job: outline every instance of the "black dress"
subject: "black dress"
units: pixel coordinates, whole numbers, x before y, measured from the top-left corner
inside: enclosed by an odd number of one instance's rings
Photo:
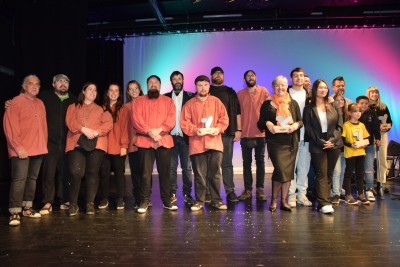
[[[295,100],[292,100],[289,105],[289,109],[292,115],[293,121],[299,123],[299,128],[294,132],[289,134],[285,133],[280,133],[272,134],[266,126],[266,122],[269,121],[277,125],[276,118],[276,111],[278,110],[271,105],[271,100],[267,100],[263,104],[260,110],[260,117],[257,124],[260,130],[265,130],[266,133],[267,147],[268,154],[274,167],[274,170],[272,176],[272,180],[284,183],[294,179],[294,172],[296,157],[298,149],[298,144],[300,128],[303,124],[300,111],[298,104]]]

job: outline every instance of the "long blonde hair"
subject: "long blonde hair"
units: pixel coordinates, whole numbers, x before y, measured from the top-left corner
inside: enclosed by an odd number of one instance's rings
[[[370,100],[371,102],[370,94],[371,92],[376,91],[378,94],[378,98],[376,102],[376,106],[381,110],[384,110],[386,108],[386,104],[385,104],[382,102],[381,102],[379,89],[375,86],[371,86],[367,88],[366,95]]]

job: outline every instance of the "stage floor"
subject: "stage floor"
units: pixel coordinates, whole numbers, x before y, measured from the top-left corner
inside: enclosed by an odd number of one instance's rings
[[[313,207],[297,206],[291,213],[279,210],[273,213],[268,211],[271,196],[270,175],[266,175],[266,191],[269,200],[265,202],[255,201],[255,191],[251,200],[228,205],[228,210],[222,211],[207,206],[201,211],[193,212],[184,204],[182,195],[178,193],[178,211],[174,212],[163,209],[159,196],[158,177],[154,178],[152,199],[153,205],[146,214],[139,214],[134,211],[130,177],[126,176],[127,185],[124,210],[115,210],[115,185],[111,179],[110,207],[105,210],[97,210],[95,215],[85,215],[84,210],[84,202],[80,203],[80,211],[77,217],[68,217],[65,211],[60,211],[57,204],[50,215],[37,219],[21,218],[21,226],[13,227],[8,225],[9,216],[6,203],[2,203],[0,222],[0,266],[189,266],[205,267],[210,266],[394,266],[399,266],[400,258],[400,201],[389,194],[370,205],[348,206],[342,202],[334,207],[335,211],[331,216],[317,212],[315,200]],[[386,185],[392,193],[400,193],[400,180],[391,180]],[[235,179],[236,193],[240,194],[243,189],[242,175],[236,175]],[[39,209],[41,204],[39,197],[34,206]],[[179,193],[181,189],[181,179],[179,178]],[[221,194],[225,201],[225,193]]]

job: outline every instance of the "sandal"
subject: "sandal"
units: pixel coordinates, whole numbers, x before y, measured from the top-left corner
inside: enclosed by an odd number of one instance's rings
[[[20,225],[20,217],[18,213],[12,213],[9,221],[9,225],[12,226],[16,226]]]
[[[42,215],[48,215],[52,210],[52,204],[48,203],[46,203],[39,212]]]
[[[41,214],[33,210],[32,207],[24,207],[22,214],[22,216],[32,218],[40,218],[41,216]],[[27,215],[26,212],[29,212]]]

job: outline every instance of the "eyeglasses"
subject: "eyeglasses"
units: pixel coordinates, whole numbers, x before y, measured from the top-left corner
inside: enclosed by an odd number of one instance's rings
[[[61,84],[62,83],[69,84],[69,81],[65,80],[57,80],[56,83],[60,83]]]
[[[128,91],[134,91],[135,89],[140,90],[136,87],[132,88],[128,88]]]

